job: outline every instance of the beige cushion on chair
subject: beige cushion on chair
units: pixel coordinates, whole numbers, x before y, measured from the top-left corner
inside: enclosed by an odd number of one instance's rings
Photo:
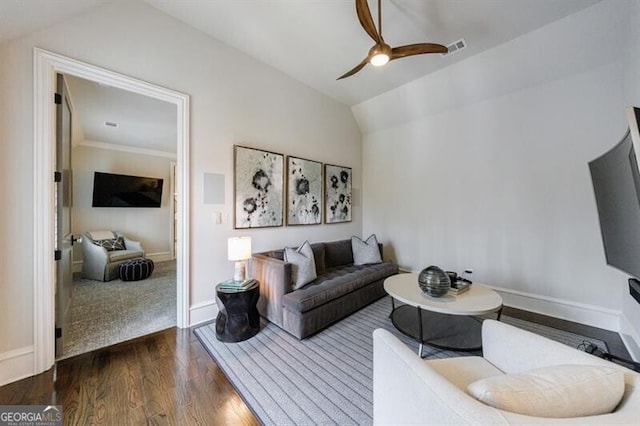
[[[87,232],[93,240],[103,240],[112,239],[116,238],[116,235],[111,231],[91,231]]]
[[[625,390],[624,377],[622,370],[614,368],[584,365],[556,365],[558,366],[545,367],[518,374],[508,374],[482,379],[470,384],[467,389],[470,394],[482,402],[499,409],[530,416],[560,418],[579,417],[611,413],[621,401]]]

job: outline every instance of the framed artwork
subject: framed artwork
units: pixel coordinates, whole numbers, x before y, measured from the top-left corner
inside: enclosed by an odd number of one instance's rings
[[[322,163],[314,161],[288,156],[287,167],[287,225],[301,225],[322,224]]]
[[[277,227],[283,225],[283,210],[284,198],[283,187],[284,155],[261,150],[234,145],[234,203],[235,229],[257,228],[264,227]]]
[[[348,222],[352,220],[352,169],[347,167],[325,164],[325,217],[325,223],[335,223]]]

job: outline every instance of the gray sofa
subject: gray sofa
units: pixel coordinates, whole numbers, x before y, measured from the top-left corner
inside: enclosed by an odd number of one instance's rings
[[[254,254],[249,262],[248,274],[259,281],[261,296],[258,303],[258,310],[263,317],[300,339],[315,333],[380,298],[386,294],[383,288],[384,279],[399,272],[398,266],[388,261],[376,264],[362,265],[354,265],[350,239],[337,241],[311,244],[318,277],[312,282],[297,290],[292,290],[291,264],[284,261],[283,250],[278,250]],[[382,256],[382,244],[378,245]]]

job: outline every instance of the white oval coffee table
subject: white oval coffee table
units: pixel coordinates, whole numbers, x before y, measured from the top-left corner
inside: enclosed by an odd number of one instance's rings
[[[473,283],[467,292],[454,296],[449,294],[439,298],[432,297],[425,295],[419,287],[417,274],[405,273],[389,277],[384,282],[384,289],[392,298],[392,310],[390,317],[395,327],[400,331],[421,343],[418,352],[421,357],[423,344],[443,349],[462,351],[471,351],[481,349],[481,320],[474,316],[496,313],[499,320],[502,309],[502,299],[498,293],[481,283]],[[404,304],[396,307],[394,301],[402,302]]]

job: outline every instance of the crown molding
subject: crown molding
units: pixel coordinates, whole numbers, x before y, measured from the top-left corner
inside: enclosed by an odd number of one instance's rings
[[[75,146],[82,146],[101,149],[126,152],[167,158],[173,160],[177,160],[177,154],[175,153],[164,151],[116,144],[111,143],[87,140],[84,140]]]

